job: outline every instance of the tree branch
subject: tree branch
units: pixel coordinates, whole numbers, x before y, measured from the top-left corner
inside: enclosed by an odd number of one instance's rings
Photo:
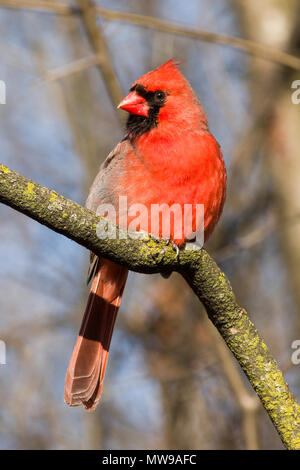
[[[41,12],[45,12],[57,14],[62,15],[68,15],[77,14],[78,10],[77,8],[67,4],[61,3],[57,1],[33,0],[1,0],[0,6],[5,8],[25,10],[31,11],[30,10]]]
[[[0,169],[0,201],[100,255],[126,266],[131,270],[144,273],[165,272],[173,270],[182,274],[206,308],[209,317],[238,361],[269,415],[285,446],[290,449],[300,449],[300,407],[285,381],[276,361],[270,354],[266,345],[250,320],[246,312],[238,303],[227,278],[205,250],[181,250],[178,257],[173,249],[162,240],[156,240],[145,234],[144,239],[121,238],[126,236],[126,231],[116,227],[108,221],[98,216],[93,212],[58,194],[23,177],[1,164]],[[111,234],[116,228],[117,238],[99,239],[96,232],[97,224],[102,221],[107,224],[107,234]]]
[[[142,15],[97,7],[96,10],[98,15],[108,20],[112,20],[124,22],[147,28],[158,30],[171,34],[180,35],[213,43],[227,45],[239,49],[252,55],[260,57],[266,60],[272,61],[295,69],[300,70],[300,59],[297,57],[284,52],[278,49],[246,39],[219,33],[215,33],[198,28],[193,28],[174,23],[158,18]]]
[[[96,8],[95,4],[90,0],[77,0],[77,4],[79,9],[84,27],[95,54],[98,58],[98,62],[97,65],[102,75],[113,104],[116,108],[123,98],[123,93],[119,82],[114,70],[109,51],[108,46],[99,26],[97,23]]]
[[[296,70],[300,70],[300,59],[297,57],[265,44],[261,44],[247,39],[207,31],[197,28],[192,28],[153,17],[103,8],[95,5],[95,14],[109,21],[120,21],[139,26],[173,34],[180,35],[214,43],[226,45],[237,48],[251,55],[255,56],[292,68]],[[77,14],[81,14],[81,9],[66,4],[64,5],[54,1],[26,0],[0,0],[0,6],[5,8],[33,10],[64,15]]]
[[[208,331],[211,335],[215,343],[217,355],[222,366],[222,370],[231,388],[241,412],[242,416],[242,424],[243,434],[246,450],[259,450],[258,422],[257,418],[260,407],[260,403],[257,395],[251,390],[250,391],[238,370],[237,365],[222,339],[212,324],[207,319],[207,325]]]

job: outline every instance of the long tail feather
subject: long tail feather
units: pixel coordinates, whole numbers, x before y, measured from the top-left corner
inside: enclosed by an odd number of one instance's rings
[[[66,403],[70,406],[77,406],[83,404],[86,409],[92,410],[96,407],[101,395],[107,363],[110,344],[114,326],[128,272],[127,269],[108,260],[100,259],[96,268],[86,308],[79,334],[71,358],[66,375],[64,397]]]

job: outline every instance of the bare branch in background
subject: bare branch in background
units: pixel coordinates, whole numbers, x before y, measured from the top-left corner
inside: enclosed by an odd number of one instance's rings
[[[274,48],[267,45],[257,43],[253,41],[223,34],[214,33],[196,28],[192,28],[169,22],[158,18],[107,9],[95,6],[94,13],[105,19],[113,21],[119,21],[165,32],[219,44],[227,45],[241,50],[255,56],[298,70],[300,70],[300,59],[297,57]],[[69,6],[64,6],[58,3],[52,2],[45,2],[30,0],[0,0],[0,6],[8,8],[15,8],[30,9],[66,15],[80,13],[82,7],[76,8]],[[83,1],[83,5],[91,2]]]
[[[121,87],[114,70],[106,41],[96,20],[96,9],[93,2],[89,0],[77,0],[82,16],[82,20],[90,42],[95,52],[95,54],[98,58],[98,66],[102,74],[108,91],[114,105],[117,107],[123,98],[123,93]]]
[[[246,449],[251,450],[255,450],[259,449],[258,423],[257,419],[257,415],[260,405],[257,395],[247,389],[242,379],[232,356],[222,339],[210,322],[207,322],[207,327],[209,332],[214,340],[217,354],[222,365],[222,369],[227,380],[236,398],[238,405],[241,410],[243,422],[243,435]]]
[[[51,1],[27,0],[1,0],[0,4],[2,7],[15,9],[32,10],[57,14],[62,15],[70,15],[79,12],[76,8],[69,5],[57,2]]]
[[[70,63],[54,69],[48,71],[45,75],[41,77],[41,80],[49,82],[61,79],[82,71],[88,68],[99,64],[99,58],[96,54],[91,56],[76,60]]]

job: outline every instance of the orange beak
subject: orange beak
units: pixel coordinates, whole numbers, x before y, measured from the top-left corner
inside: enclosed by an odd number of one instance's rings
[[[149,111],[149,107],[145,99],[137,94],[136,92],[132,91],[124,98],[118,106],[118,108],[122,109],[132,114],[148,117]]]

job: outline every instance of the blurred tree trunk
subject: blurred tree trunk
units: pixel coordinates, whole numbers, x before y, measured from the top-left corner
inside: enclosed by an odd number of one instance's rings
[[[153,306],[155,313],[151,311],[152,322],[148,332],[155,337],[150,342],[158,345],[148,349],[147,356],[150,372],[160,384],[164,417],[164,441],[167,449],[188,449],[209,448],[208,442],[212,442],[209,418],[205,409],[205,402],[199,390],[199,364],[201,364],[201,342],[199,345],[199,329],[201,337],[203,326],[199,319],[193,304],[190,289],[177,274],[173,274],[169,281],[157,280],[152,285]]]
[[[279,229],[287,266],[291,289],[295,298],[300,317],[300,183],[299,133],[300,123],[300,105],[293,104],[291,100],[292,92],[291,83],[300,76],[289,69],[281,67],[263,60],[253,59],[251,63],[249,86],[251,94],[251,103],[259,124],[255,130],[260,136],[258,141],[261,148],[256,148],[256,152],[264,150],[267,157],[265,164],[265,171],[272,177],[275,193],[275,197],[279,218],[278,230]],[[300,49],[300,37],[299,30],[300,10],[299,2],[292,0],[288,2],[281,0],[268,0],[262,3],[258,0],[247,2],[243,0],[236,0],[234,3],[246,36],[253,40],[299,55]]]

